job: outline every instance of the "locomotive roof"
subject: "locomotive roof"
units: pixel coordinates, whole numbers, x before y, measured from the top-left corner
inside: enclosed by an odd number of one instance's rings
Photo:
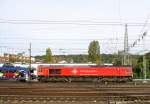
[[[90,66],[91,65],[84,66],[86,65],[82,66],[78,66],[74,65],[70,66],[69,64],[69,66],[63,65],[40,65],[40,67],[58,67],[56,68],[61,67],[89,67],[87,68],[94,67],[132,67],[130,66],[108,66],[104,65],[100,66],[98,65],[92,66],[94,65]]]

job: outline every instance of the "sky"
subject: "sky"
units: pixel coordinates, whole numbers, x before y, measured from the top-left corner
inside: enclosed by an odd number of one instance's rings
[[[46,48],[50,47],[54,55],[61,54],[67,55],[70,54],[87,54],[88,50],[88,46],[91,41],[95,40],[99,41],[100,45],[101,53],[115,53],[119,50],[123,50],[124,37],[125,31],[125,24],[128,24],[128,28],[129,46],[133,44],[137,39],[141,38],[141,34],[145,31],[147,31],[147,35],[145,36],[144,40],[138,41],[137,45],[136,45],[130,49],[130,53],[137,54],[150,49],[149,43],[150,37],[149,29],[150,15],[150,0],[0,0],[0,53],[13,53],[15,54],[25,52],[26,55],[28,55],[29,44],[32,43],[32,55],[41,55],[45,54]]]

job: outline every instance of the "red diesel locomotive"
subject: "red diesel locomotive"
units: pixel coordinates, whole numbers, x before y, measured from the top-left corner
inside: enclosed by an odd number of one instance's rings
[[[99,81],[97,80],[104,81],[127,81],[131,80],[133,76],[132,67],[126,66],[40,66],[39,65],[37,73],[39,82],[40,81],[54,81],[58,80],[71,81],[92,81],[94,80]]]

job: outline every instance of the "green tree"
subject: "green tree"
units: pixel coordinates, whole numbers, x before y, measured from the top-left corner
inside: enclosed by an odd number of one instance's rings
[[[117,66],[121,66],[122,64],[121,59],[121,55],[115,54],[116,53],[112,54],[112,61],[113,65]]]
[[[100,60],[100,49],[99,42],[97,41],[93,41],[89,44],[88,51],[88,60],[92,62],[92,63],[96,63],[96,64],[100,65],[101,61]]]
[[[45,61],[48,63],[51,63],[52,61],[52,53],[50,48],[47,48],[46,51]]]

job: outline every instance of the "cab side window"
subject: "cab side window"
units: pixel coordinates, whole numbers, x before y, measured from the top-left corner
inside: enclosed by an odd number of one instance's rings
[[[61,74],[61,69],[49,69],[49,74]]]

